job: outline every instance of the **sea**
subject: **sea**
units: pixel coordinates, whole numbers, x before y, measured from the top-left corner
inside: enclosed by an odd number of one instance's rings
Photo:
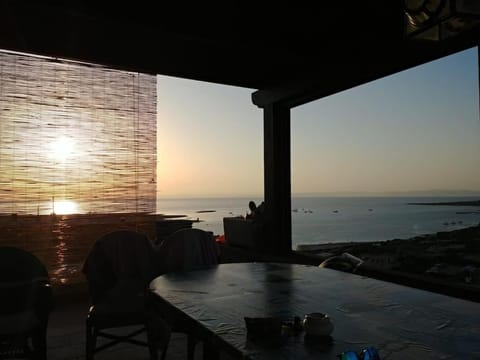
[[[409,205],[416,202],[429,203],[441,202],[478,201],[480,197],[292,197],[292,248],[296,249],[301,245],[312,245],[324,243],[379,241],[395,239],[405,239],[420,235],[455,230],[480,224],[480,206]],[[81,271],[82,265],[93,243],[102,235],[107,232],[120,229],[135,229],[146,234],[151,240],[156,237],[156,213],[112,213],[58,214],[54,216],[47,214],[18,215],[8,211],[11,207],[6,207],[4,211],[0,211],[0,246],[17,246],[33,253],[47,266],[53,286],[61,286],[84,282],[85,278]],[[193,227],[210,231],[217,235],[223,234],[223,217],[245,216],[248,209],[248,202],[252,200],[259,204],[262,198],[228,198],[157,199],[157,214],[194,220]],[[78,203],[78,209],[87,209],[93,204],[85,203]]]
[[[410,238],[416,236],[444,231],[451,231],[480,224],[480,207],[468,206],[413,205],[410,203],[426,203],[472,201],[480,200],[480,196],[476,197],[423,197],[292,197],[292,241],[294,250],[298,245],[309,244],[348,242],[363,242]],[[157,212],[165,214],[185,215],[185,218],[196,220],[194,227],[210,231],[217,235],[223,234],[223,218],[231,216],[245,216],[248,210],[248,201],[253,200],[258,204],[263,200],[259,198],[240,198],[231,198],[157,199]]]

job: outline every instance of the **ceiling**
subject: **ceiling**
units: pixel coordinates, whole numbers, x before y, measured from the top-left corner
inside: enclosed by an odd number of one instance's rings
[[[436,42],[419,42],[406,39],[404,35],[403,0],[328,1],[314,2],[300,0],[294,1],[251,1],[229,0],[202,2],[136,0],[128,2],[97,0],[0,0],[0,48],[11,50],[96,63],[120,69],[172,76],[257,89],[283,89],[310,81],[314,83],[320,97],[477,45],[480,38],[479,27],[474,28],[446,41]]]

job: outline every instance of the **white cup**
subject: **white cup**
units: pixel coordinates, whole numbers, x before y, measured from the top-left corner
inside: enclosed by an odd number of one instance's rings
[[[316,336],[328,336],[332,333],[334,328],[333,324],[327,314],[319,313],[310,313],[305,315],[303,322],[303,326],[305,331],[307,335]]]

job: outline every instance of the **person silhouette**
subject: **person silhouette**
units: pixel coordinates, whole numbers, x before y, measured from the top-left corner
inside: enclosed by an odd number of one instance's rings
[[[255,217],[255,213],[257,209],[256,203],[253,201],[249,201],[248,208],[249,206],[250,213],[247,213],[246,216],[247,219],[253,219]]]
[[[257,221],[262,221],[264,216],[264,204],[263,200],[259,206],[258,207],[254,201],[250,201],[248,205],[251,213],[247,213],[246,216],[247,219],[253,219]]]

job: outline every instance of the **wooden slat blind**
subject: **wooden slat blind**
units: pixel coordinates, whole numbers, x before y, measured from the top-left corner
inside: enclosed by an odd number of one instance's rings
[[[53,207],[67,201],[75,203],[78,207],[74,212],[93,213],[153,212],[156,208],[156,76],[120,71],[93,65],[5,52],[0,52],[0,214],[49,214],[57,210]]]

